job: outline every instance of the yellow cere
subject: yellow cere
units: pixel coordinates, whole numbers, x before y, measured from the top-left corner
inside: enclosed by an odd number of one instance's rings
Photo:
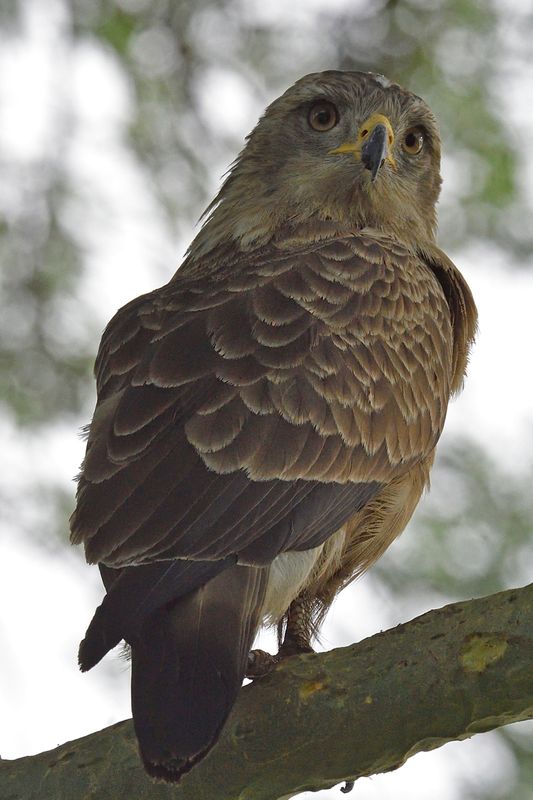
[[[394,134],[391,123],[387,117],[378,113],[374,113],[366,120],[361,125],[355,142],[346,142],[329,152],[332,154],[353,153],[359,161],[361,157],[361,150],[364,143],[378,124],[383,124],[388,132],[388,145],[387,154],[385,160],[394,169],[396,169],[396,163],[392,154],[392,148],[394,141]]]

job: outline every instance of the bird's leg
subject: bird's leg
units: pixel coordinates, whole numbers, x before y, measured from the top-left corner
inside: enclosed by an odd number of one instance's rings
[[[313,652],[311,641],[313,634],[312,611],[312,603],[306,595],[300,595],[290,604],[287,614],[284,632],[281,623],[278,629],[279,646],[278,657],[279,660],[296,654]]]
[[[312,603],[302,594],[292,602],[286,614],[286,625],[281,620],[278,626],[278,635],[279,649],[277,654],[273,655],[265,651],[257,649],[251,651],[248,657],[248,663],[246,677],[251,678],[263,677],[273,670],[278,663],[285,658],[301,653],[313,652],[310,642],[312,637],[313,628],[312,623]]]

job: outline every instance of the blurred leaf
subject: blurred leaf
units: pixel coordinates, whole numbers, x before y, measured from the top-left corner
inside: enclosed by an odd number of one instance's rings
[[[95,33],[103,42],[107,42],[112,47],[122,56],[126,56],[127,54],[131,36],[136,27],[137,21],[135,16],[126,13],[122,10],[117,8],[112,8],[109,13],[95,29]]]

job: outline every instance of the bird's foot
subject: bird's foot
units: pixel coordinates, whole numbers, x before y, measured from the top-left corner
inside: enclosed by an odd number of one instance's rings
[[[279,649],[277,654],[273,655],[263,650],[256,649],[249,652],[247,668],[245,677],[252,679],[266,676],[283,660],[294,655],[313,652],[313,648],[306,644],[304,645],[293,640],[285,640]]]
[[[271,672],[279,662],[280,659],[278,655],[273,655],[263,650],[256,649],[249,652],[246,673],[245,677],[252,679],[263,677]]]

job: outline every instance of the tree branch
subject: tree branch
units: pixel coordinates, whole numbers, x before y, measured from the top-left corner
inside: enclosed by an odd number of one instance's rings
[[[149,800],[273,800],[303,791],[330,787],[341,781],[395,769],[413,754],[513,722],[533,717],[533,584],[524,588],[447,606],[350,647],[288,659],[269,676],[244,688],[219,742],[209,756],[176,787],[152,783],[145,775],[137,758],[135,738],[129,720],[42,754],[0,763],[0,800],[74,800],[83,798]]]

